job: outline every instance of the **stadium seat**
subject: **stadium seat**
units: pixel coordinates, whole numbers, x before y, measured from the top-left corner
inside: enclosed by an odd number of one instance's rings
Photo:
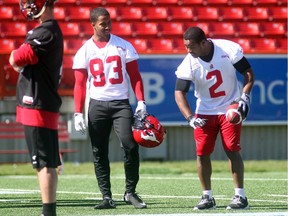
[[[110,15],[110,17],[112,20],[116,20],[116,19],[118,16],[117,11],[117,7],[112,7],[109,6],[105,7],[108,11]]]
[[[246,38],[237,38],[233,37],[235,38],[231,38],[231,40],[239,44],[242,48],[244,52],[245,53],[249,53],[251,47],[250,43],[250,39]]]
[[[13,39],[0,38],[0,51],[1,55],[3,53],[10,53],[14,48],[15,50],[15,44]]]
[[[55,7],[54,10],[54,16],[56,20],[60,21],[64,21],[65,19],[66,14],[65,13],[65,8],[63,7]],[[69,6],[68,8],[70,8]]]
[[[126,36],[132,36],[133,32],[132,26],[131,22],[115,22],[112,24],[112,28],[111,33],[121,37]]]
[[[72,55],[64,55],[63,60],[62,75],[60,84],[60,88],[72,88],[74,87],[75,79],[74,74],[74,70],[72,68],[73,64],[73,60],[74,56]]]
[[[218,20],[219,16],[218,12],[218,8],[216,7],[209,7],[204,6],[206,7],[194,7],[193,10],[194,18],[192,18],[196,21],[201,21],[208,20],[206,21]]]
[[[88,6],[93,5],[101,5],[103,1],[104,0],[78,0],[77,3],[78,4],[81,6],[83,6],[90,5]]]
[[[119,21],[138,21],[142,20],[142,8],[140,7],[119,7],[117,11],[117,15],[116,20]]]
[[[254,6],[261,6],[259,7],[266,6],[277,6],[279,1],[280,0],[254,0],[253,3]]]
[[[1,1],[1,5],[15,5],[19,6],[19,0],[1,0],[0,3]]]
[[[209,24],[206,22],[188,22],[184,23],[184,32],[187,28],[191,27],[196,26],[200,28],[204,31],[206,35],[209,35]]]
[[[173,6],[177,6],[178,4],[178,0],[152,0],[152,4],[155,5],[163,5],[170,6],[168,7],[175,5]]]
[[[27,26],[26,22],[3,22],[1,25],[1,36],[4,37],[23,37],[23,39],[26,35],[27,31]]]
[[[260,37],[260,33],[259,24],[256,22],[241,22],[239,23],[235,23],[235,36],[246,37]]]
[[[127,0],[127,4],[129,5],[136,6],[150,6],[154,3],[151,3],[155,0]]]
[[[239,21],[243,20],[244,15],[243,14],[243,9],[242,7],[238,7],[230,6],[228,7],[221,7],[219,11],[219,21]]]
[[[202,3],[206,0],[179,0],[178,3],[179,5],[190,6],[201,5],[205,5]]]
[[[114,5],[113,4],[118,6],[122,6],[127,4],[127,0],[102,0],[102,5],[109,5],[107,4],[112,5],[110,4]]]
[[[174,49],[173,40],[174,39],[168,39],[159,38],[155,39],[149,39],[148,42],[148,48],[147,52],[150,53],[159,53],[172,54]]]
[[[185,49],[183,38],[175,38],[173,41],[173,46],[174,52],[180,53],[183,54],[187,54],[186,47]]]
[[[251,42],[251,48],[254,53],[274,53],[276,49],[276,43],[275,39],[270,39],[272,38],[267,39],[262,38],[258,38],[256,39],[252,39]]]
[[[218,6],[220,7],[228,5],[228,1],[230,0],[202,0],[204,1],[203,4],[205,5]]]
[[[243,16],[244,21],[263,21],[267,20],[268,22],[268,9],[265,7],[246,7],[248,8],[244,8],[243,14],[244,12],[244,18]]]
[[[235,33],[234,28],[234,24],[231,22],[210,22],[209,25],[209,36],[211,37],[218,38],[222,37],[227,38],[233,37]]]
[[[86,39],[78,39],[80,38],[74,39],[74,38],[72,39],[64,39],[64,53],[67,54],[75,54],[81,46],[85,43]]]
[[[168,15],[167,20],[172,21],[192,21],[194,17],[193,14],[192,8],[190,7],[169,7],[168,10]]]
[[[65,20],[68,21],[89,21],[90,19],[90,8],[88,7],[67,7],[65,13]]]
[[[137,37],[137,36],[141,36],[144,37],[149,36],[150,39],[152,35],[152,37],[157,37],[158,31],[158,23],[156,22],[136,22],[138,23],[133,23],[133,31],[134,31],[132,36]]]
[[[14,16],[14,7],[12,6],[1,6],[0,9],[0,19],[1,21],[8,20],[12,20]]]
[[[147,45],[147,40],[142,38],[138,39],[140,38],[129,38],[131,39],[127,39],[134,47],[136,49],[137,53],[146,53],[148,48]]]
[[[94,33],[93,29],[92,24],[89,20],[88,22],[81,22],[79,25],[80,34],[78,35],[81,37],[85,37],[90,38]],[[113,29],[113,26],[112,27]]]
[[[272,21],[283,21],[287,22],[288,16],[288,14],[287,7],[282,7],[282,6],[280,7],[270,7],[269,10],[269,20]]]
[[[284,37],[286,36],[287,38],[287,24],[283,22],[264,22],[260,24],[261,36],[264,37]]]
[[[64,36],[79,36],[80,32],[78,23],[76,22],[60,22],[59,24],[61,29]]]
[[[184,24],[181,22],[161,22],[159,23],[158,24],[158,29],[159,31],[158,36],[170,37],[181,36],[182,38],[184,31]]]
[[[142,20],[145,21],[158,21],[167,20],[168,16],[167,8],[165,7],[159,7],[154,6],[152,7],[143,7],[142,14]]]
[[[246,6],[244,7],[248,6],[248,7],[253,5],[254,0],[229,0],[228,3],[228,5],[239,6]]]
[[[280,39],[276,39],[275,43],[276,47],[276,51],[280,53],[287,54],[287,38],[278,38]]]
[[[80,0],[60,0],[56,2],[55,6],[62,5],[63,4],[67,5],[68,4],[72,6],[74,3],[74,5],[78,5],[80,2]]]
[[[19,74],[19,72],[15,71],[9,63],[5,63],[3,69],[4,69],[5,81],[5,88],[15,88],[16,85],[18,80]]]

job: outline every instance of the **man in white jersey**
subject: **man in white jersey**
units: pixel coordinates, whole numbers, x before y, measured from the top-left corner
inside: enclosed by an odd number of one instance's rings
[[[246,117],[248,113],[250,104],[250,95],[254,82],[254,74],[249,63],[243,54],[242,48],[237,44],[231,41],[219,39],[215,40],[207,39],[203,30],[197,27],[189,27],[184,34],[184,44],[188,53],[175,72],[177,77],[175,89],[175,99],[180,111],[187,120],[189,125],[194,129],[194,136],[196,144],[197,162],[197,170],[203,191],[202,197],[200,201],[194,208],[194,210],[204,210],[216,208],[216,204],[212,194],[211,182],[212,168],[210,157],[214,150],[216,137],[220,131],[222,140],[222,144],[229,161],[235,189],[235,194],[231,202],[227,207],[228,210],[248,209],[249,207],[247,198],[244,191],[244,166],[242,158],[239,152],[241,149],[240,144],[241,124],[233,125],[226,120],[225,113],[228,105],[235,100],[239,103],[239,109]],[[195,112],[193,113],[186,98],[192,81],[194,85],[194,94],[197,99]],[[242,90],[237,83],[236,71],[240,71],[244,78]]]
[[[103,198],[102,202],[95,206],[95,209],[104,209],[117,208],[112,198],[110,178],[110,168],[108,155],[109,145],[109,138],[112,126],[121,143],[121,146],[124,151],[124,166],[126,178],[126,189],[124,195],[124,200],[127,204],[131,204],[136,208],[146,208],[146,205],[136,193],[136,186],[139,180],[139,147],[133,138],[132,132],[133,114],[131,106],[128,99],[128,94],[130,82],[138,101],[138,105],[135,112],[142,110],[146,111],[142,79],[138,69],[138,65],[137,60],[139,57],[133,46],[128,42],[117,36],[110,33],[111,29],[111,21],[109,12],[104,8],[99,7],[91,10],[90,15],[91,27],[94,31],[93,35],[77,52],[74,58],[73,66],[75,77],[74,96],[75,112],[74,117],[75,125],[75,129],[84,133],[86,129],[84,118],[82,113],[86,95],[86,83],[88,80],[89,90],[88,127],[94,159],[94,166],[99,188]]]

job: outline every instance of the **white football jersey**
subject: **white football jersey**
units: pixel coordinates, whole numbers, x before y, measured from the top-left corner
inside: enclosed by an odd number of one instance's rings
[[[129,76],[126,70],[126,63],[130,62],[139,58],[139,56],[136,51],[132,44],[125,40],[115,35],[110,34],[110,39],[104,48],[98,48],[95,44],[91,38],[85,42],[82,47],[78,50],[74,58],[73,65],[73,69],[86,69],[88,72],[88,85],[90,97],[91,98],[96,100],[107,101],[123,99],[129,99]]]
[[[209,63],[204,61],[199,58],[195,58],[190,54],[188,53],[182,62],[178,67],[175,73],[177,78],[192,81],[194,85],[194,94],[197,99],[195,113],[210,115],[215,115],[224,114],[226,111],[226,107],[236,98],[240,96],[240,87],[236,75],[236,70],[233,65],[243,58],[243,50],[239,45],[231,41],[220,39],[210,39],[214,45],[214,53],[211,61]]]

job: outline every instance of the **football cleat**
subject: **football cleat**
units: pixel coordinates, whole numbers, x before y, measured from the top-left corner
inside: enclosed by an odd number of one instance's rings
[[[134,116],[134,122],[132,127],[134,140],[140,145],[144,147],[151,148],[158,146],[162,143],[165,138],[166,134],[166,130],[161,124],[155,116],[151,115],[145,111],[141,110],[139,110]]]

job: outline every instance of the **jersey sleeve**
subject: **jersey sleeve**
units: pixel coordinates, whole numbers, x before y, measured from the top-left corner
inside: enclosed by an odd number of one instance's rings
[[[88,64],[86,59],[87,54],[86,51],[87,41],[76,53],[73,60],[73,64],[72,69],[88,69],[86,68]]]
[[[189,55],[186,55],[186,56],[183,60],[181,64],[177,67],[177,69],[175,73],[177,78],[185,80],[189,80],[191,81],[193,77],[192,76],[192,72],[191,59]]]
[[[234,64],[241,60],[244,56],[242,47],[238,44],[232,41],[225,40],[225,45],[221,47],[224,49],[225,49],[226,53],[228,54],[232,64]]]

